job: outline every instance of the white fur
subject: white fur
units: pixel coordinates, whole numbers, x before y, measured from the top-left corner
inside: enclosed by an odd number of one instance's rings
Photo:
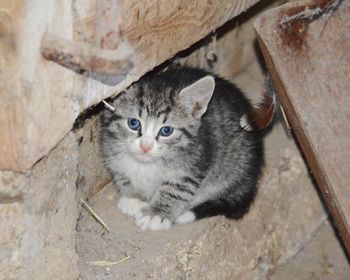
[[[186,211],[186,212],[177,218],[176,223],[179,224],[187,224],[192,223],[194,222],[196,217],[195,218],[195,214],[191,211]]]
[[[240,122],[240,124],[241,128],[242,128],[247,131],[252,131],[253,129],[249,123],[248,118],[249,117],[245,114],[241,117]]]
[[[164,218],[162,221],[162,218],[159,216],[154,216],[151,220],[148,226],[150,230],[167,230],[171,228],[171,223],[168,219]]]
[[[167,219],[163,219],[159,216],[157,215],[152,217],[150,216],[145,216],[140,212],[136,214],[136,224],[141,227],[142,230],[144,231],[148,229],[153,230],[166,230],[170,229],[172,225],[170,221]]]
[[[132,183],[135,188],[140,190],[140,193],[142,193],[150,200],[153,196],[155,192],[157,187],[163,182],[163,178],[159,175],[163,173],[158,162],[142,163],[128,155],[123,156],[116,164],[119,165],[115,168],[118,170],[128,178],[130,178]]]
[[[137,216],[136,214],[136,219],[135,221],[138,226],[140,226],[143,231],[146,230],[149,223],[151,219],[151,216],[142,216],[144,215]]]
[[[134,188],[139,189],[141,193],[146,196],[147,200],[151,200],[151,199],[163,181],[173,181],[181,176],[185,176],[187,174],[183,172],[180,173],[180,170],[168,169],[170,168],[165,169],[163,165],[159,160],[151,162],[141,162],[129,155],[125,155],[114,162],[113,161],[112,169],[118,170],[128,178],[130,178]]]
[[[118,205],[118,209],[119,209],[124,213],[128,215],[133,216],[137,213],[139,213],[142,209],[143,208],[148,205],[147,203],[140,200],[136,198],[125,197],[121,197],[119,200]]]

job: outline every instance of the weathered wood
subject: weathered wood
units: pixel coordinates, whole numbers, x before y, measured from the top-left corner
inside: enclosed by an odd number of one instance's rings
[[[118,93],[156,66],[173,56],[178,52],[187,48],[230,19],[244,11],[260,0],[176,0],[172,1],[158,0],[112,0],[119,7],[112,14],[120,15],[111,30],[118,31],[118,35],[102,47],[110,49],[109,44],[121,39],[129,42],[131,50],[135,55],[133,60],[134,66],[125,77],[103,77],[94,81],[89,74],[82,76],[56,64],[44,60],[40,53],[40,45],[45,32],[71,40],[95,44],[99,37],[96,33],[99,29],[96,25],[96,6],[100,1],[72,0],[59,0],[36,2],[29,6],[22,0],[0,1],[1,16],[8,18],[9,26],[7,34],[8,41],[14,44],[10,52],[1,52],[0,62],[12,61],[1,65],[1,100],[5,100],[0,106],[0,139],[1,145],[0,170],[24,170],[30,167],[53,148],[72,127],[74,121],[80,112],[105,98]]]
[[[0,5],[0,170],[17,166],[17,160],[22,151],[23,142],[22,141],[22,134],[24,130],[24,123],[25,121],[22,115],[22,105],[25,101],[21,99],[22,85],[19,83],[20,75],[18,70],[19,60],[17,53],[15,33],[16,23],[13,18],[17,15],[21,13],[21,5],[7,5],[1,2]]]
[[[96,26],[95,41],[96,45],[106,49],[112,50],[117,48],[120,43],[122,39],[122,33],[120,29],[120,23],[123,21],[119,4],[119,0],[99,0],[96,6],[96,11],[95,22]]]
[[[133,49],[126,43],[119,44],[118,49],[112,50],[106,50],[87,43],[82,43],[76,42],[57,36],[51,34],[45,33],[42,40],[41,47],[41,52],[44,58],[51,60],[80,74],[84,73],[85,71],[89,71],[109,75],[126,74],[133,67],[132,51]]]
[[[350,157],[350,97],[349,93],[350,83],[350,1],[305,1],[285,5],[267,12],[255,22],[255,28],[258,34],[260,44],[282,104],[323,196],[334,219],[348,252],[350,252],[350,181],[349,177]],[[317,5],[327,5],[328,8],[321,7],[317,10]],[[336,10],[332,8],[338,6]]]

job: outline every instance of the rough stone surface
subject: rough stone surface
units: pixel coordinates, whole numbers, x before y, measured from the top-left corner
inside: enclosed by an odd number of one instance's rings
[[[92,197],[107,184],[111,180],[111,176],[104,166],[100,152],[99,137],[99,115],[94,114],[94,115],[84,121],[80,128],[75,131],[78,140],[79,150],[78,156],[79,160],[78,169],[79,167],[79,177],[77,182],[80,194],[84,198]]]
[[[48,156],[37,163],[31,171],[24,174],[17,174],[9,172],[0,173],[1,193],[6,191],[5,195],[1,194],[1,197],[6,197],[0,203],[0,215],[1,219],[0,230],[1,234],[0,245],[0,279],[8,280],[13,279],[19,280],[36,279],[74,279],[78,276],[77,263],[78,258],[75,249],[75,227],[78,215],[78,209],[75,195],[76,191],[77,165],[78,161],[77,142],[74,134],[70,133]]]
[[[0,279],[20,279],[16,276],[20,275],[23,270],[22,262],[19,257],[19,251],[21,244],[21,238],[25,231],[25,226],[24,221],[25,210],[23,204],[18,201],[13,202],[3,203],[0,204],[0,221],[1,219],[0,228],[1,235],[0,242],[0,270],[1,272]]]
[[[49,155],[38,162],[31,171],[24,173],[19,173],[7,171],[0,172],[0,236],[0,279],[73,279],[78,277],[77,256],[75,249],[75,230],[79,207],[79,199],[93,196],[99,190],[110,180],[110,175],[104,167],[99,153],[98,136],[98,116],[94,115],[84,121],[81,127],[70,133],[53,149]]]
[[[344,252],[340,246],[336,246],[336,241],[334,237],[334,230],[328,221],[325,222],[315,234],[315,235],[300,251],[298,255],[276,269],[271,275],[271,279],[275,280],[282,279],[298,279],[302,280],[313,279],[336,280],[350,279],[350,270],[347,258]]]
[[[25,178],[23,174],[8,171],[0,172],[0,234],[0,270],[2,275],[18,275],[20,269],[21,271],[21,262],[18,257],[18,253],[21,243],[21,237],[24,233],[25,229],[24,221],[24,215],[25,211],[23,203],[24,195],[24,187],[21,181]]]
[[[22,252],[25,259],[26,269],[27,275],[31,275],[32,279],[75,279],[77,272],[77,256],[75,252],[75,227],[78,214],[78,209],[75,195],[76,191],[77,165],[78,161],[77,144],[75,135],[71,133],[51,152],[49,157],[39,162],[28,175],[26,185],[27,190],[26,194],[25,203],[26,213],[25,220],[27,228],[22,240]]]

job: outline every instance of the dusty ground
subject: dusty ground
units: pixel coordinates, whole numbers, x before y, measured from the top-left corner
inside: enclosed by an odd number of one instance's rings
[[[329,222],[306,167],[292,138],[288,138],[281,124],[277,124],[266,139],[266,166],[259,185],[259,193],[249,213],[241,221],[233,221],[220,217],[215,217],[184,226],[177,226],[169,231],[143,232],[134,224],[133,220],[119,212],[116,207],[117,195],[111,183],[89,201],[94,209],[110,228],[111,232],[106,232],[92,217],[88,212],[82,209],[77,229],[77,250],[80,257],[80,279],[88,280],[93,279],[350,279],[349,264]],[[258,66],[254,65],[245,74],[238,78],[239,84],[254,94],[258,93],[261,76],[253,74]],[[106,266],[94,265],[88,261],[100,261],[103,260],[113,262],[124,261]]]

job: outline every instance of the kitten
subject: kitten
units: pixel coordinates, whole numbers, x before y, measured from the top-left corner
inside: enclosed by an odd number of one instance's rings
[[[105,164],[112,174],[114,183],[118,188],[120,196],[118,207],[121,211],[134,217],[137,225],[141,226],[143,230],[169,229],[172,225],[190,223],[197,219],[217,214],[224,214],[230,217],[239,217],[244,214],[255,195],[257,180],[263,164],[263,146],[261,133],[244,129],[240,124],[241,117],[249,112],[251,105],[239,89],[225,80],[202,70],[187,67],[168,70],[157,74],[145,76],[113,100],[114,112],[104,111],[101,118],[101,148]]]

